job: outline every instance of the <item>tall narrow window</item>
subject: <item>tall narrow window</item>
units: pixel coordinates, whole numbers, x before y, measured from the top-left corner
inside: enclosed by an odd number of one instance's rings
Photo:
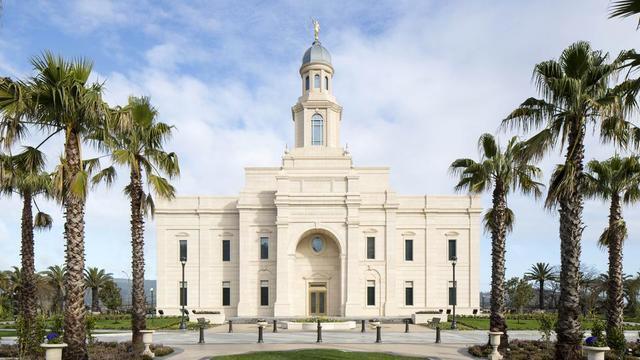
[[[321,88],[320,79],[320,75],[316,74],[314,77],[314,88],[319,88],[317,89]]]
[[[312,131],[312,145],[323,145],[323,130],[324,124],[323,117],[319,114],[314,114],[311,121]]]
[[[187,281],[183,282],[182,281],[178,284],[180,284],[180,306],[187,306]]]
[[[367,237],[367,259],[375,259],[375,237]]]
[[[309,76],[306,76],[305,81],[305,90],[309,90],[310,84]]]
[[[413,240],[409,239],[406,239],[405,242],[405,261],[413,261]]]
[[[179,258],[180,262],[186,262],[187,260],[187,240],[179,240]]]
[[[329,90],[329,79],[326,75],[325,77],[325,89],[328,90]]]
[[[367,305],[370,306],[375,306],[375,280],[367,280]]]
[[[264,260],[269,258],[269,238],[267,237],[260,237],[260,259]]]
[[[457,247],[456,242],[458,242],[454,239],[449,239],[448,242],[448,258],[449,260],[453,260],[457,258]]]
[[[230,282],[228,281],[223,281],[222,284],[222,306],[230,306]]]
[[[268,280],[261,280],[260,283],[260,305],[263,306],[268,306],[269,304],[269,284]]]
[[[414,305],[413,294],[413,281],[406,281],[405,284],[405,305],[408,306],[412,306]]]
[[[226,262],[230,261],[230,240],[223,240],[222,243],[222,261],[224,261]]]

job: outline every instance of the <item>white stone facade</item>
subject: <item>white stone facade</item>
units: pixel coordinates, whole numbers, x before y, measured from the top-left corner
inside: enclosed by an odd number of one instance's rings
[[[479,251],[481,206],[479,196],[405,196],[396,194],[389,186],[387,167],[354,167],[349,153],[341,147],[339,138],[342,109],[332,94],[333,69],[328,52],[316,41],[305,56],[300,70],[303,94],[292,108],[295,133],[295,148],[284,153],[281,167],[245,168],[245,185],[239,196],[211,196],[179,197],[170,202],[159,202],[156,211],[157,237],[157,308],[168,314],[178,314],[180,302],[181,263],[179,257],[179,242],[186,239],[188,256],[185,266],[187,310],[219,311],[229,317],[300,317],[314,315],[361,317],[412,315],[415,311],[449,309],[449,289],[452,285],[452,263],[449,258],[450,241],[455,240],[457,295],[457,313],[470,313],[479,306]],[[222,242],[226,240],[230,247],[226,253]]]

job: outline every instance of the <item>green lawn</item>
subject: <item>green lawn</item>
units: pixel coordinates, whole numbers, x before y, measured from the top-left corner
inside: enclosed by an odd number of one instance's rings
[[[457,320],[460,330],[474,329],[477,330],[489,330],[489,318],[477,318],[465,317]],[[507,319],[507,325],[509,330],[539,330],[539,324],[537,320],[529,319],[515,320],[517,319]],[[581,322],[583,329],[591,329],[593,325],[593,320],[583,320]],[[625,326],[625,330],[640,330],[640,327],[636,326]],[[466,329],[461,326],[462,325],[466,327]]]
[[[170,329],[178,329],[180,322],[180,318],[174,317],[169,317],[161,318],[158,317],[154,318],[148,318],[146,321],[147,329],[151,330]],[[104,319],[97,319],[95,329],[124,330],[131,330],[131,320],[129,319],[108,320]]]
[[[413,357],[408,357],[381,353],[361,352],[347,352],[338,350],[311,349],[307,350],[300,350],[276,352],[260,352],[245,354],[214,357],[211,359],[223,360],[250,360],[254,359],[267,360],[288,360],[286,359],[297,360],[301,359],[310,360],[319,360],[323,359],[334,360],[350,359],[363,360],[390,360],[413,359],[418,359]]]
[[[16,336],[16,332],[11,330],[6,330],[8,331],[0,331],[0,337]]]

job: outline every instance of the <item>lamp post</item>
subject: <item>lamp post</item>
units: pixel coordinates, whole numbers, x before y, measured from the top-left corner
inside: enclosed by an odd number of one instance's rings
[[[151,303],[152,317],[152,318],[155,317],[154,297],[154,288],[150,288]]]
[[[184,330],[186,329],[186,325],[184,321],[185,309],[186,295],[185,286],[185,273],[186,257],[183,259],[181,259],[182,273],[182,280],[180,286],[180,295],[181,315],[181,319],[179,329]],[[184,295],[183,293],[184,290]]]
[[[452,266],[453,284],[453,295],[451,301],[452,299],[453,313],[453,317],[451,325],[451,329],[457,329],[456,316],[457,293],[457,284],[455,276],[456,275],[455,268],[457,260],[457,256],[453,256],[451,259]]]
[[[185,281],[185,267],[187,260],[187,240],[179,240],[179,259],[181,264],[182,270],[182,280],[180,284],[179,294],[181,310],[181,319],[179,329],[184,330],[186,329],[186,325],[184,321],[185,312],[185,308],[187,300],[187,291]]]

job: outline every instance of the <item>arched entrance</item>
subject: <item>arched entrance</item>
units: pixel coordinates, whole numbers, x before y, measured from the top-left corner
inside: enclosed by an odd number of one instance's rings
[[[295,315],[314,316],[339,316],[341,312],[341,265],[340,256],[341,252],[340,245],[332,233],[318,228],[306,232],[301,236],[296,247],[295,254],[294,274],[295,279],[291,291],[294,295],[293,310]]]

